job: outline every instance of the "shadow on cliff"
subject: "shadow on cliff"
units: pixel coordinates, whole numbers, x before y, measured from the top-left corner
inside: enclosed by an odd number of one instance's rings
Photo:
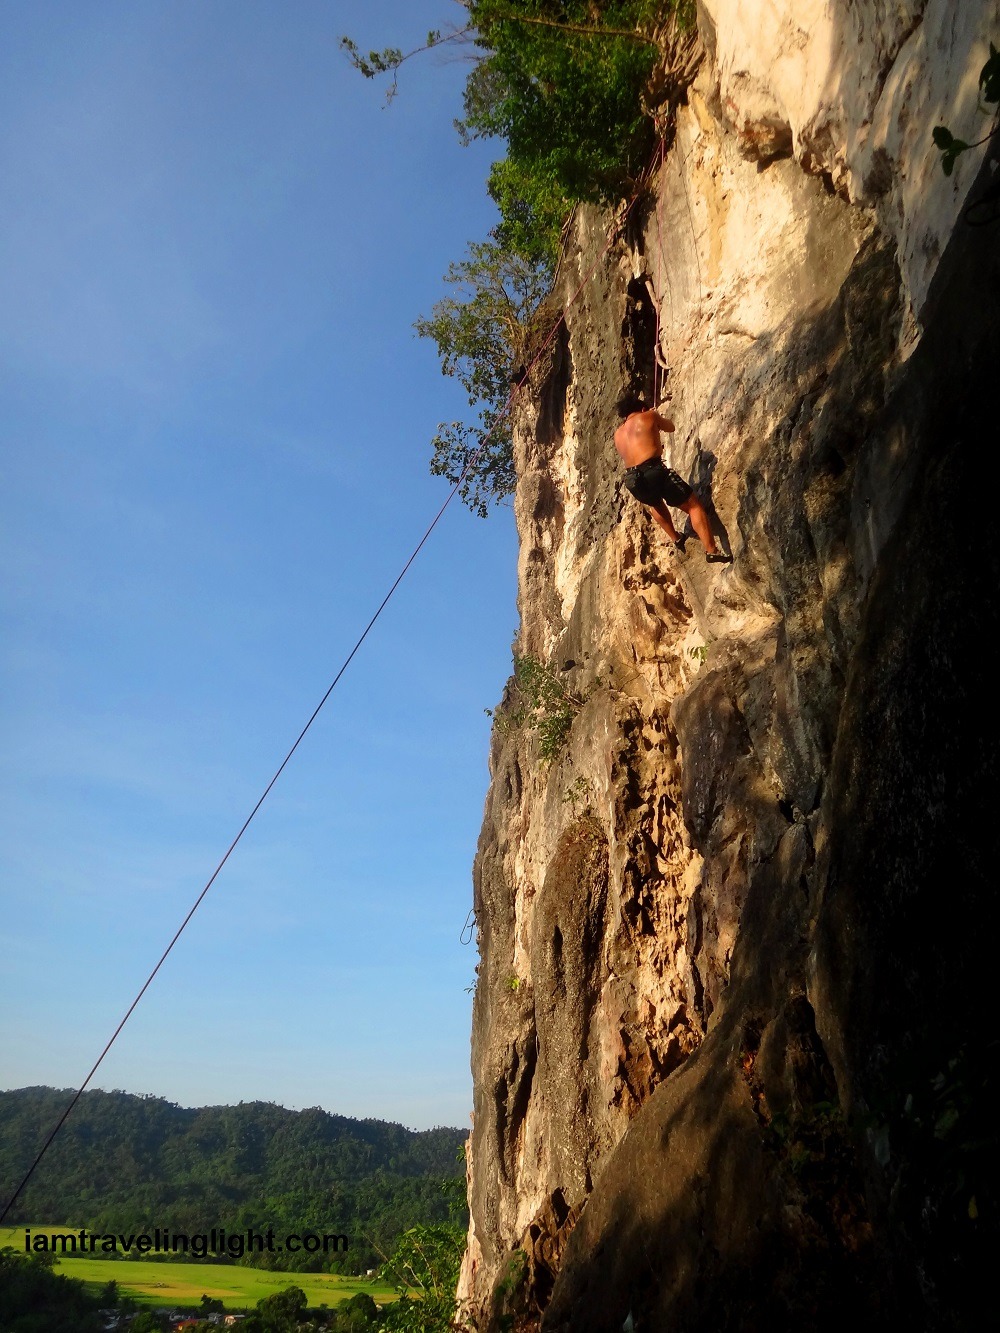
[[[684,754],[704,753],[705,788],[684,793],[691,838],[706,852],[706,873],[744,827],[746,884],[730,980],[702,1049],[651,1096],[605,1167],[572,1236],[542,1327],[550,1333],[608,1333],[631,1319],[635,1331],[825,1329],[874,1318],[912,1329],[965,1329],[986,1300],[998,1236],[991,933],[984,930],[1000,848],[994,807],[1000,756],[992,704],[998,676],[998,551],[983,515],[996,431],[995,368],[1000,362],[998,307],[982,293],[1000,291],[1000,263],[991,231],[958,228],[946,252],[924,311],[925,335],[908,362],[894,362],[898,282],[891,249],[873,232],[833,306],[755,348],[729,419],[759,445],[741,480],[739,578],[758,605],[776,608],[783,628],[765,665],[739,662],[738,646],[687,695],[678,726]],[[743,751],[762,781],[711,771],[713,712],[697,696],[726,688],[748,737]],[[776,395],[785,401],[776,423],[764,415]],[[755,849],[754,829],[772,830]]]
[[[542,1326],[548,1330],[618,1330],[630,1316],[635,1330],[688,1329],[755,1330],[842,1328],[845,1320],[876,1308],[868,1298],[873,1266],[860,1179],[845,1126],[835,1107],[832,1075],[815,1034],[810,1005],[800,994],[787,1004],[770,1030],[782,1025],[786,1059],[773,1060],[766,1078],[754,1069],[762,1050],[760,1031],[724,1019],[703,1050],[649,1102],[642,1133],[627,1136],[613,1166],[629,1182],[626,1189],[609,1189],[606,1179],[576,1227],[557,1289]],[[779,1104],[782,1085],[789,1091],[783,1112],[765,1107],[765,1086]]]

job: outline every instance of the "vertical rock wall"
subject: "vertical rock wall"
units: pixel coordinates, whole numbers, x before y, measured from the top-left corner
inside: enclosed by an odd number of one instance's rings
[[[963,159],[952,181],[942,177],[926,128],[949,115],[954,131],[974,138],[970,92],[986,54],[990,6],[919,3],[797,6],[710,0],[700,17],[709,57],[683,108],[651,197],[623,228],[594,209],[579,212],[557,282],[566,325],[535,374],[516,429],[521,624],[515,652],[543,666],[573,721],[553,759],[513,685],[498,712],[491,756],[492,780],[475,872],[480,961],[474,1011],[475,1118],[470,1153],[471,1233],[460,1292],[479,1328],[574,1330],[825,1327],[855,1308],[929,1327],[949,1325],[991,1206],[964,1107],[983,1072],[973,1053],[986,962],[977,920],[994,857],[985,790],[996,777],[996,742],[975,707],[989,692],[996,556],[976,509],[999,343],[996,230],[955,227],[964,198],[989,184],[993,163]],[[667,456],[712,506],[731,565],[707,565],[695,539],[677,554],[620,485],[613,404],[626,386],[651,382],[657,332],[667,413],[678,423]],[[937,1140],[933,1116],[943,1070],[961,1106]],[[958,1002],[969,1031],[944,1020]]]

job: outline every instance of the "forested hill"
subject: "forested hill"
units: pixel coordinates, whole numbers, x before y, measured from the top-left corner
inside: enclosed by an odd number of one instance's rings
[[[155,1226],[189,1230],[270,1226],[295,1230],[333,1228],[350,1236],[349,1267],[369,1253],[361,1233],[372,1235],[383,1247],[408,1226],[447,1218],[453,1180],[465,1173],[458,1154],[467,1134],[453,1127],[417,1132],[383,1121],[350,1119],[315,1108],[296,1112],[265,1102],[189,1109],[155,1097],[92,1090],[84,1094],[7,1221],[64,1223],[107,1231]],[[35,1087],[0,1093],[0,1194],[8,1198],[72,1096],[72,1091]]]

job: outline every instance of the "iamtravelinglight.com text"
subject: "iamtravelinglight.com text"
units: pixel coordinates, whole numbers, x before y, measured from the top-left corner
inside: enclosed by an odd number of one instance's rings
[[[38,1232],[32,1236],[30,1228],[25,1228],[24,1250],[29,1253],[78,1254],[138,1254],[143,1255],[186,1254],[199,1259],[214,1255],[237,1259],[252,1253],[303,1253],[308,1254],[346,1252],[349,1246],[348,1236],[337,1233],[291,1233],[278,1236],[271,1227],[262,1232],[252,1228],[232,1233],[218,1227],[202,1233],[186,1233],[155,1227],[150,1233],[96,1233],[83,1228],[75,1232]]]

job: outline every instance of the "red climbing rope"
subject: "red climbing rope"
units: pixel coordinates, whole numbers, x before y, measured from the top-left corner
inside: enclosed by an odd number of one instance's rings
[[[663,285],[662,211],[662,182],[658,180],[656,190],[657,202],[657,287],[653,294],[655,321],[654,360],[653,379],[653,408],[658,409],[663,387],[661,376],[661,330],[659,294]],[[662,173],[665,157],[665,138],[661,135],[659,143],[659,168]]]

